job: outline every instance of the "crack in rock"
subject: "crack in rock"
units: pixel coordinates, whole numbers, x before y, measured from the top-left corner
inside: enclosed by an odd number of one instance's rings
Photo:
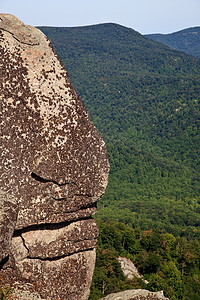
[[[79,250],[69,254],[65,254],[60,256],[54,257],[51,258],[51,257],[44,258],[40,257],[35,257],[27,256],[26,259],[34,260],[47,261],[57,261],[64,258],[72,256],[75,254],[87,252],[95,249],[95,247],[91,248],[88,248],[83,250]]]
[[[22,235],[22,233],[20,236],[22,240],[24,246],[27,250],[29,254],[29,249],[27,245],[26,244],[25,240]]]
[[[51,182],[59,186],[64,186],[69,184],[73,184],[74,185],[80,189],[78,185],[77,184],[77,183],[69,181],[68,181],[64,183],[59,183],[52,179],[47,179],[43,178],[36,174],[37,173],[32,172],[31,175],[31,177],[37,181],[41,182],[42,183],[46,183]]]
[[[0,30],[2,30],[6,32],[7,32],[12,35],[14,39],[18,41],[20,43],[25,45],[32,46],[32,47],[35,46],[39,45],[39,43],[33,43],[23,42],[18,38],[16,37],[14,33],[10,32],[10,31],[0,27]],[[2,18],[1,21],[3,21]]]
[[[74,197],[79,196],[92,197],[92,195],[87,193],[81,193],[81,189],[80,188],[77,183],[72,181],[68,181],[64,183],[59,183],[56,181],[52,179],[46,179],[40,176],[33,172],[32,171],[31,176],[32,178],[39,182],[44,183],[52,183],[58,186],[59,187],[63,187],[67,185],[75,185],[78,189],[80,192],[78,193],[73,193],[70,197],[69,195],[62,197],[56,198],[53,193],[49,190],[49,194],[53,200],[54,199],[56,201],[60,201],[69,199],[73,199]]]
[[[24,228],[15,230],[13,236],[14,237],[21,236],[22,233],[31,232],[29,231],[47,230],[56,230],[62,228],[63,228],[79,221],[82,221],[93,220],[93,218],[91,216],[83,218],[79,219],[77,219],[69,222],[63,221],[65,222],[55,223],[46,223],[31,225]]]

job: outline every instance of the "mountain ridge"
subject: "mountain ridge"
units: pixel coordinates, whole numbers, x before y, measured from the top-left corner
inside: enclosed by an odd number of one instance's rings
[[[151,39],[169,46],[170,47],[180,51],[186,52],[186,53],[200,58],[200,26],[194,26],[196,27],[192,27],[168,34],[150,34],[144,35],[147,37]]]

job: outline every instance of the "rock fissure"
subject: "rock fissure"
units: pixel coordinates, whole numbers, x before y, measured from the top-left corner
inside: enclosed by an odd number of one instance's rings
[[[7,265],[6,264],[9,260],[9,255],[5,257],[0,263],[0,270],[5,266],[3,265]]]
[[[27,226],[27,227],[15,230],[13,236],[13,237],[17,237],[22,235],[24,233],[33,231],[46,230],[57,230],[66,227],[79,221],[83,221],[92,220],[94,219],[90,216],[88,217],[87,217],[71,221],[72,222],[67,222],[53,223],[44,223]]]
[[[23,245],[26,249],[28,252],[29,254],[29,249],[26,244],[25,240],[21,234],[20,236],[22,240]]]
[[[52,179],[46,179],[40,176],[33,172],[32,171],[31,176],[32,178],[39,182],[44,183],[51,183],[56,185],[60,187],[62,187],[68,185],[72,185],[76,186],[79,190],[80,192],[81,190],[77,183],[72,181],[68,181],[63,183],[59,183],[56,181]],[[62,197],[56,198],[53,193],[49,190],[49,194],[53,200],[54,199],[56,201],[60,201],[69,199],[73,199],[74,197],[79,196],[92,197],[92,195],[87,193],[73,193],[70,197],[69,195]]]
[[[4,29],[6,28],[1,28],[0,26],[0,30],[4,31],[12,35],[12,37],[20,43],[26,45],[34,47],[35,46],[39,45],[39,43],[30,43],[21,41],[20,39],[16,37],[14,33],[10,32],[11,31]]]
[[[43,178],[36,174],[37,173],[32,172],[31,175],[31,177],[37,181],[41,182],[42,183],[47,183],[51,182],[59,186],[64,186],[69,184],[73,184],[74,185],[80,189],[76,183],[74,182],[68,181],[64,183],[59,183],[52,179],[47,179]]]
[[[90,248],[82,250],[76,251],[72,253],[68,254],[66,254],[59,256],[51,258],[51,257],[44,258],[38,257],[34,257],[28,256],[25,258],[32,260],[48,261],[56,261],[60,260],[64,258],[74,256],[72,255],[76,254],[92,251],[94,250],[94,246],[93,248]]]

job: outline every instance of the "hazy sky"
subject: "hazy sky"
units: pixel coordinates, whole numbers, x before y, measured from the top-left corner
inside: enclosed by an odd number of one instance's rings
[[[173,32],[190,27],[200,26],[200,0],[33,0],[0,0],[0,11],[4,13],[10,13],[20,18],[24,23],[35,26],[39,25],[62,26],[69,26],[69,27],[111,22],[117,23],[134,29],[142,33],[168,33]]]

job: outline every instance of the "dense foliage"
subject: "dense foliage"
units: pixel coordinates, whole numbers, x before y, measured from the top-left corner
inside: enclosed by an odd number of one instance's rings
[[[200,58],[200,27],[194,27],[186,29],[174,33],[168,34],[153,34],[145,35],[148,37],[154,40],[162,43],[169,46],[169,47],[182,51]]]
[[[95,300],[100,298],[110,293],[133,288],[144,288],[153,291],[163,290],[165,296],[172,300],[180,299],[185,300],[200,300],[200,243],[196,240],[188,241],[184,238],[180,237],[175,238],[173,235],[159,230],[155,231],[150,230],[148,231],[135,230],[125,224],[118,222],[103,222],[98,219],[98,223],[100,230],[100,234],[98,244],[96,265],[91,290],[90,299]],[[120,256],[130,258],[135,264],[140,272],[149,283],[147,285],[140,279],[127,280],[123,275],[116,258]]]
[[[102,24],[93,26],[66,28],[43,27],[42,30],[51,40],[55,49],[66,68],[74,86],[87,108],[93,121],[106,141],[111,168],[108,187],[106,193],[99,203],[98,216],[104,220],[119,220],[129,224],[134,228],[145,230],[158,228],[177,236],[200,239],[200,225],[199,156],[199,146],[200,142],[199,129],[200,71],[200,60],[196,58],[168,48],[160,43],[151,40],[130,29],[114,24]]]
[[[42,27],[42,31],[50,38],[56,51],[66,68],[76,90],[86,106],[94,123],[106,141],[111,168],[108,187],[104,196],[99,203],[98,213],[100,232],[97,251],[97,258],[90,298],[96,300],[109,293],[132,288],[144,288],[155,291],[164,290],[165,295],[171,299],[200,300],[200,214],[200,201],[199,178],[200,173],[199,148],[200,141],[199,130],[200,68],[199,59],[171,49],[166,46],[151,40],[130,29],[114,24],[102,24],[93,26],[70,28],[58,28]],[[142,280],[136,279],[129,281],[125,278],[116,259],[119,255],[130,258],[149,282],[147,286]]]

